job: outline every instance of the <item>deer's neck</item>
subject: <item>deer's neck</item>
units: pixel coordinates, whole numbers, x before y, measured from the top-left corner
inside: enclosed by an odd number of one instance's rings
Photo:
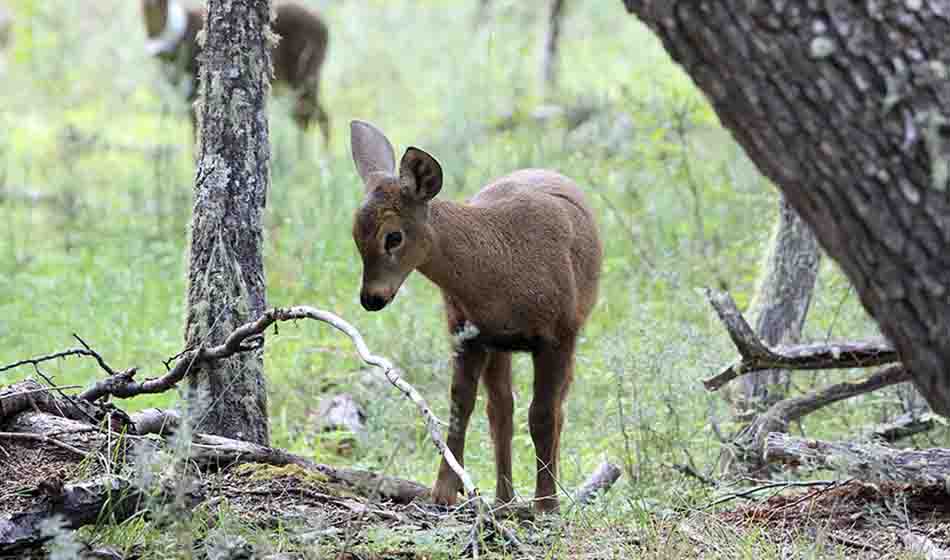
[[[483,209],[453,202],[436,200],[430,203],[430,215],[429,222],[433,230],[433,245],[429,260],[417,269],[425,276],[447,293],[465,299],[473,275],[489,272],[483,268],[491,266],[491,260],[497,252],[496,238],[493,234],[491,226],[483,217]]]
[[[186,34],[188,23],[188,14],[184,7],[177,0],[168,0],[167,9],[165,16],[165,23],[161,32],[158,36],[148,39],[145,46],[147,53],[153,56],[170,53],[175,51]]]

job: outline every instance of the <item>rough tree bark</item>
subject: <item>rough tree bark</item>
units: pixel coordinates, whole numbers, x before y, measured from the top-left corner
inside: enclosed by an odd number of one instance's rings
[[[862,303],[895,346],[934,411],[950,416],[950,298],[947,291],[950,284],[950,202],[947,191],[950,142],[950,42],[950,0],[894,2],[785,1],[729,2],[722,0],[624,0],[624,4],[659,36],[670,54],[705,92],[721,120],[761,170],[783,193],[853,284]]]
[[[820,262],[820,251],[814,235],[783,197],[780,203],[779,219],[774,230],[764,271],[750,308],[755,320],[755,332],[762,341],[770,347],[800,343],[802,330],[811,302]],[[746,421],[734,435],[734,442],[741,449],[747,432],[770,407],[786,396],[789,370],[769,369],[745,375],[734,381],[736,385],[728,395],[737,417]],[[729,476],[746,474],[763,475],[769,468],[757,454],[743,453],[737,455],[735,445],[725,445],[720,454],[720,472]]]
[[[780,203],[779,221],[773,234],[765,269],[752,303],[750,313],[755,319],[755,332],[767,346],[791,345],[800,342],[802,329],[809,309],[820,263],[820,251],[814,235],[783,197]],[[774,369],[749,374],[737,379],[738,386],[731,396],[737,411],[750,410],[761,412],[774,402],[783,398],[788,379],[787,370]]]
[[[208,0],[198,106],[200,134],[191,238],[185,339],[190,347],[218,344],[236,327],[262,314],[265,308],[265,289],[262,256],[262,217],[269,181],[270,149],[266,105],[272,71],[270,50],[273,40],[270,32],[271,0]],[[266,395],[262,356],[259,349],[195,367],[189,374],[188,406],[196,430],[265,445],[269,442]]]
[[[556,93],[558,85],[559,55],[559,49],[562,23],[566,0],[549,0],[547,16],[545,20],[545,29],[542,46],[541,61],[541,80],[542,98],[549,99]]]

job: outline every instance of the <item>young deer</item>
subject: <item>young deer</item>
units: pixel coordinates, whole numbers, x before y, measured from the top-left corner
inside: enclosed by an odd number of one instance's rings
[[[288,86],[297,96],[292,116],[301,131],[306,131],[314,120],[319,124],[325,143],[329,143],[329,117],[319,99],[320,75],[328,47],[328,30],[318,15],[298,4],[288,2],[277,5],[273,31],[281,37],[272,55],[276,83]],[[196,99],[199,67],[198,58],[200,51],[196,38],[204,24],[205,14],[203,10],[187,9],[176,0],[141,0],[148,39],[146,46],[147,52],[173,65],[180,79],[188,81],[186,88],[189,102]],[[196,124],[193,110],[191,123]]]
[[[353,236],[364,263],[360,302],[370,312],[387,306],[411,271],[418,270],[442,290],[450,333],[459,335],[451,391],[451,414],[447,445],[462,464],[465,433],[475,402],[479,377],[487,388],[487,411],[494,447],[496,470],[496,502],[503,504],[513,500],[511,457],[513,401],[511,383],[511,352],[532,352],[534,367],[534,392],[529,414],[529,425],[537,456],[535,507],[540,511],[558,511],[556,484],[564,400],[573,376],[576,339],[596,300],[602,250],[593,214],[579,188],[568,177],[542,169],[519,170],[489,183],[466,204],[433,199],[441,189],[443,176],[439,163],[424,151],[410,146],[402,157],[397,174],[393,147],[383,133],[367,122],[351,122],[352,156],[366,189],[365,199],[354,215]],[[431,494],[436,503],[454,505],[461,483],[443,459]]]

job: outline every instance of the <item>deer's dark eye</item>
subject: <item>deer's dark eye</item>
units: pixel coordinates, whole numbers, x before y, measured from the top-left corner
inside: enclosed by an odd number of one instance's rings
[[[403,236],[401,232],[397,231],[393,231],[388,233],[385,238],[384,246],[386,251],[390,252],[401,245],[403,241]]]

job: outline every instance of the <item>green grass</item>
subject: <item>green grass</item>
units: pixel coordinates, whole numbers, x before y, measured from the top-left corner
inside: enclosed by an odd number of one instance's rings
[[[438,156],[447,174],[442,196],[463,199],[495,176],[526,165],[553,168],[573,177],[587,190],[598,216],[606,249],[600,300],[580,343],[562,450],[562,483],[572,488],[604,458],[626,465],[628,474],[615,491],[620,522],[646,528],[658,510],[687,508],[704,500],[708,492],[667,466],[692,460],[702,469],[714,464],[718,451],[710,419],[729,427],[728,412],[718,396],[705,393],[698,381],[734,357],[730,344],[698,289],[725,283],[742,306],[750,300],[777,206],[777,195],[721,127],[707,103],[648,31],[617,2],[572,3],[562,43],[562,103],[595,105],[599,115],[581,131],[569,132],[562,124],[524,125],[503,133],[491,129],[507,115],[527,115],[537,104],[538,12],[526,2],[497,1],[492,24],[476,34],[470,27],[475,1],[312,2],[325,12],[333,37],[323,89],[333,120],[333,145],[327,153],[313,133],[311,157],[298,161],[285,98],[272,103],[273,173],[266,214],[265,248],[268,304],[307,304],[337,312],[361,329],[373,351],[394,359],[442,417],[448,417],[449,347],[436,289],[416,274],[384,313],[366,314],[358,303],[360,263],[350,235],[350,219],[363,191],[349,156],[348,121],[356,117],[376,122],[401,150],[413,143]],[[72,333],[80,334],[116,367],[138,366],[144,376],[162,373],[162,360],[181,350],[192,157],[186,109],[142,50],[144,38],[135,2],[111,0],[89,5],[69,0],[14,0],[17,33],[0,82],[0,182],[4,187],[0,233],[0,364],[73,346]],[[349,341],[325,325],[298,323],[267,339],[266,366],[274,444],[325,461],[344,462],[430,483],[437,463],[413,406],[388,385],[368,388]],[[330,456],[307,420],[325,391],[350,390],[361,396],[369,414],[370,442],[349,459]],[[806,331],[810,338],[869,335],[876,332],[835,266],[825,261]],[[895,410],[893,392],[816,413],[803,424],[808,435],[835,437]],[[530,361],[516,359],[515,485],[523,497],[533,489],[533,451],[526,424],[531,384]],[[479,406],[469,432],[466,462],[481,487],[493,488],[494,476],[486,419]],[[89,362],[73,360],[45,364],[42,371],[60,384],[87,384],[101,373]],[[178,396],[173,392],[120,403],[128,409],[170,405]],[[795,377],[801,388],[841,376],[830,373]],[[0,385],[37,373],[27,368],[0,374]],[[42,194],[36,201],[22,198],[28,191]],[[624,129],[616,143],[607,138]]]

